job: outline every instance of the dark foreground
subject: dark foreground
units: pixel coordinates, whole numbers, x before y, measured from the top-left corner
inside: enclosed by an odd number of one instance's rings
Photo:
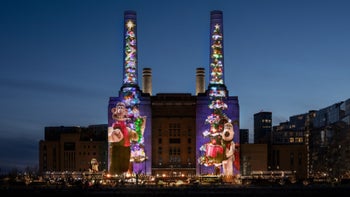
[[[337,197],[342,196],[349,196],[350,192],[350,186],[286,186],[242,186],[220,186],[204,186],[182,187],[120,187],[104,189],[98,188],[80,189],[76,188],[50,189],[45,188],[35,189],[12,189],[0,190],[0,196],[33,196],[37,197],[48,196],[54,197],[55,196],[101,196],[116,196],[121,197],[125,196],[130,197],[134,196],[141,197],[177,197],[190,196],[211,197],[215,196],[219,197],[228,196],[252,197],[257,196],[281,197],[286,196],[302,197],[319,195],[326,196],[328,195]]]

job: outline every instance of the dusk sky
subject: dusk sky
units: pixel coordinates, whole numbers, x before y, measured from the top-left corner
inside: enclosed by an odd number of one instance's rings
[[[0,0],[0,164],[1,172],[13,168],[19,168],[38,165],[39,141],[44,139],[44,130],[46,126],[85,126],[97,124],[107,124],[108,105],[109,97],[117,96],[122,83],[124,10],[134,10],[137,14],[137,35],[139,82],[141,88],[142,69],[148,67],[152,69],[153,95],[160,93],[188,93],[195,94],[195,73],[197,67],[204,67],[208,86],[209,54],[209,34],[210,10],[223,10],[223,22],[225,83],[231,96],[238,96],[240,108],[240,128],[250,129],[250,137],[253,137],[253,114],[262,111],[272,111],[273,125],[289,120],[290,116],[306,113],[310,110],[317,110],[350,98],[349,86],[350,82],[350,1],[344,0],[162,0]]]

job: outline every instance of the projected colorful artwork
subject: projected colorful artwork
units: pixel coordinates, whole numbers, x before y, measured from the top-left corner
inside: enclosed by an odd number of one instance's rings
[[[238,122],[239,114],[238,104],[236,104],[237,100],[231,97],[221,97],[222,93],[209,97],[209,103],[203,111],[208,116],[203,120],[202,125],[199,125],[198,129],[203,129],[199,134],[197,131],[197,136],[199,152],[198,159],[199,169],[199,173],[204,175],[209,174],[222,175],[226,177],[233,177],[240,174],[239,147],[239,127]],[[197,121],[197,125],[201,123]],[[229,115],[225,114],[229,112]]]
[[[213,30],[211,39],[212,39],[211,49],[211,53],[210,60],[211,58],[210,67],[210,74],[211,76],[209,84],[224,84],[223,75],[223,60],[222,62],[223,57],[222,48],[223,50],[222,39],[223,41],[222,35],[221,28],[220,24],[216,24],[214,30]]]
[[[222,175],[225,177],[231,177],[231,178],[240,173],[239,150],[239,113],[238,100],[232,97],[229,97],[226,87],[224,84],[223,43],[223,28],[222,11],[211,11],[210,32],[210,53],[209,72],[208,101],[207,109],[204,109],[205,105],[198,109],[208,115],[204,121],[204,117],[197,116],[203,119],[206,126],[199,126],[198,129],[203,129],[201,136],[196,137],[198,141],[199,155],[198,162],[200,170],[199,171],[200,174],[211,174]],[[201,124],[199,121],[197,124]]]
[[[112,120],[108,128],[108,141],[110,145],[110,163],[109,172],[113,174],[119,174],[127,172],[133,173],[132,164],[133,162],[138,163],[145,161],[147,158],[144,149],[144,134],[146,123],[146,116],[141,116],[138,107],[139,101],[138,96],[136,88],[125,87],[122,93],[123,97],[122,101],[116,103],[115,107],[111,108],[110,112],[112,117]]]
[[[125,26],[126,24],[125,29],[126,29],[125,34],[125,45],[124,64],[124,84],[137,84],[137,55],[136,34],[136,22],[133,20],[127,20]]]
[[[144,133],[146,125],[146,116],[142,116],[139,109],[140,101],[139,96],[140,92],[138,87],[137,78],[137,56],[136,33],[136,13],[133,11],[126,11],[124,14],[124,35],[125,33],[124,42],[124,60],[123,85],[118,99],[109,104],[109,124],[108,131],[109,153],[109,172],[112,174],[135,173],[134,164],[144,162],[147,158],[144,148]],[[140,172],[140,169],[135,170]],[[145,173],[146,169],[143,170]]]

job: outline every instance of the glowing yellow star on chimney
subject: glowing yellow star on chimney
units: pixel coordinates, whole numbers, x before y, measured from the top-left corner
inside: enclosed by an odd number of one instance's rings
[[[126,25],[127,25],[128,29],[129,30],[130,30],[136,25],[130,20],[129,20]]]

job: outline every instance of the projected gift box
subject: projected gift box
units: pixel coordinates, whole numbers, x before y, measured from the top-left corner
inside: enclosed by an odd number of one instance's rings
[[[223,158],[223,147],[221,145],[207,144],[206,147],[206,156],[216,161],[217,162],[221,162]]]

